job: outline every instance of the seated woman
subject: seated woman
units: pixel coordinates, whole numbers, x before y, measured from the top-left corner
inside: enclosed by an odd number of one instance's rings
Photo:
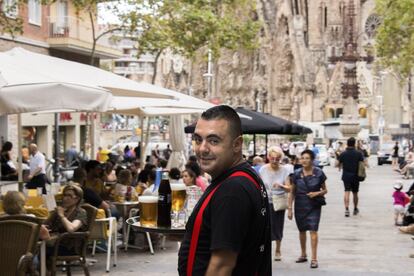
[[[81,188],[75,185],[66,185],[63,190],[63,196],[62,207],[58,206],[55,212],[52,212],[45,224],[51,233],[64,233],[68,232],[71,233],[79,231],[85,231],[87,228],[87,214],[85,210],[79,207],[83,197],[83,192]],[[62,240],[59,247],[58,252],[59,255],[73,255],[77,246],[73,241],[66,240]],[[53,253],[54,245],[47,247],[47,256],[51,256]]]
[[[33,217],[35,216],[31,214],[27,214],[25,208],[24,210],[25,200],[25,196],[21,193],[17,191],[10,191],[8,192],[7,192],[3,199],[3,208],[6,216],[11,215],[24,215]],[[48,240],[50,237],[49,232],[43,224],[40,229],[39,238],[42,240]]]
[[[0,161],[1,167],[0,165],[1,176],[1,180],[17,180],[18,176],[16,168],[12,161],[11,153],[12,149],[12,143],[7,141],[3,144],[0,155]]]
[[[125,169],[120,171],[118,178],[118,182],[115,187],[115,197],[124,197],[124,199],[128,201],[133,200],[137,200],[137,195],[138,197],[136,190],[131,186],[132,180],[132,175],[130,170]]]
[[[102,179],[105,182],[115,182],[117,181],[117,177],[114,169],[114,165],[111,161],[107,161],[104,166],[104,169]]]
[[[411,151],[409,151],[405,159],[406,163],[405,164],[402,168],[403,169],[397,169],[399,168],[395,169],[402,174],[404,178],[404,179],[408,179],[409,170],[412,168],[414,168],[414,153]]]
[[[200,187],[203,192],[205,191],[208,185],[208,181],[202,172],[201,168],[200,167],[197,162],[190,161],[185,165],[185,169],[188,170],[190,170],[194,172],[196,176],[195,180],[198,187]]]
[[[156,173],[155,169],[153,169],[149,171],[146,185],[144,185],[148,188],[145,188],[142,194],[143,195],[151,195],[158,196],[158,187],[155,187]]]

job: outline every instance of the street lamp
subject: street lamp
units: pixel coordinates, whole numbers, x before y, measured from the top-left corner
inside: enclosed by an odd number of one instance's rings
[[[203,74],[203,78],[204,76],[207,80],[207,98],[211,98],[212,84],[212,80],[214,75],[213,75],[212,71],[213,67],[212,60],[212,53],[211,49],[208,49],[208,66],[207,73]]]
[[[379,103],[379,111],[378,126],[379,144],[379,148],[380,150],[383,143],[383,136],[384,132],[385,122],[383,115],[383,96],[381,95],[377,95],[377,96]]]

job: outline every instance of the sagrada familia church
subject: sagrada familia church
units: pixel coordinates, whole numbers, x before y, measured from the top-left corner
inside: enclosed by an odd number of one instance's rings
[[[346,110],[346,96],[352,96],[354,113],[364,137],[384,131],[392,139],[398,139],[410,135],[411,107],[411,80],[403,85],[394,73],[379,66],[375,56],[375,33],[382,19],[375,13],[375,0],[258,0],[257,7],[258,18],[264,23],[260,33],[260,47],[252,53],[238,52],[224,52],[218,60],[212,63],[212,71],[211,90],[207,89],[208,81],[206,74],[208,65],[204,59],[192,64],[175,60],[171,71],[163,77],[167,87],[183,91],[190,86],[191,94],[214,102],[247,107],[298,122],[307,122],[331,124],[340,123]],[[349,76],[345,57],[350,55],[355,67]],[[343,89],[344,83],[354,87],[347,92]],[[350,43],[354,48],[347,55],[347,47]],[[331,133],[330,140],[341,134]]]

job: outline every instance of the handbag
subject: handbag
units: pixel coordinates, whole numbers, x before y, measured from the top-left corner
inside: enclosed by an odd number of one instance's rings
[[[325,206],[326,204],[326,200],[324,196],[318,196],[313,198],[312,199],[312,203],[317,207],[321,206]]]
[[[276,195],[272,195],[272,199],[273,207],[274,211],[278,211],[285,210],[288,208],[288,194],[286,193],[282,193],[284,194]]]
[[[364,181],[366,177],[366,173],[365,164],[363,161],[359,161],[358,166],[358,181]]]

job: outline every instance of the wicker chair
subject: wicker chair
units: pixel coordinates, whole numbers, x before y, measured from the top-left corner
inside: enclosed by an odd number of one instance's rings
[[[90,276],[89,271],[87,267],[86,260],[86,251],[88,242],[89,232],[89,228],[96,216],[97,209],[92,206],[88,204],[84,204],[81,206],[87,213],[87,228],[85,232],[64,233],[59,235],[56,239],[54,245],[54,250],[53,254],[51,258],[51,275],[54,276],[56,275],[57,266],[62,266],[66,267],[67,275],[71,275],[71,267],[75,262],[79,262],[83,269],[85,275]],[[58,251],[60,244],[63,240],[77,245],[75,249],[76,254],[68,256],[59,256]],[[57,265],[62,261],[63,265]]]
[[[39,225],[39,230],[40,232],[40,228],[44,221],[44,219],[39,218],[31,216],[25,215],[10,215],[6,216],[0,217],[0,221],[16,220],[30,222]],[[38,253],[39,246],[40,244],[37,239],[37,241],[34,243],[34,247],[29,251],[35,255]]]
[[[33,252],[39,237],[39,230],[40,228],[38,224],[26,221],[16,220],[2,220],[0,223],[0,259],[1,275],[9,276],[16,275],[22,276],[27,274],[34,275],[33,260]]]

